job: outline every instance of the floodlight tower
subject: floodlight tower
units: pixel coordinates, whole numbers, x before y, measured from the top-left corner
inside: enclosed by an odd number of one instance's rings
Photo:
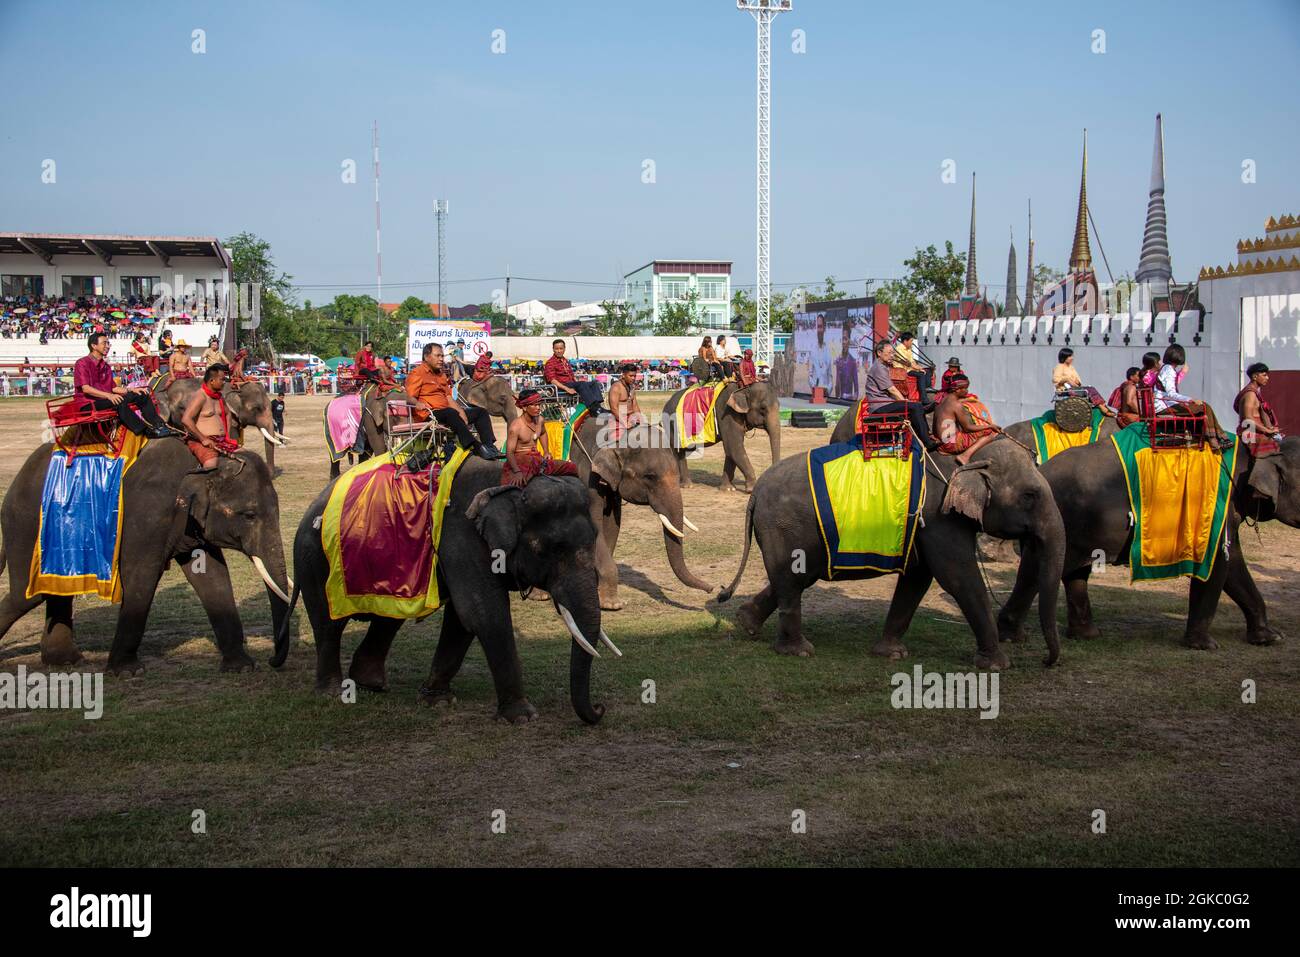
[[[755,363],[771,365],[773,358],[773,346],[770,317],[770,260],[769,251],[770,229],[770,28],[772,19],[779,13],[792,10],[792,0],[736,0],[737,9],[753,14],[757,26],[757,249]]]
[[[381,322],[382,314],[382,261],[380,203],[380,173],[378,125],[377,120],[373,122],[372,133],[375,219],[376,227],[376,293],[377,305],[376,320],[377,324]],[[363,323],[362,336],[362,347],[366,338],[366,331]]]
[[[446,267],[445,225],[448,212],[448,200],[436,200],[435,209],[437,224],[438,268],[438,303],[439,309],[447,305],[444,296],[444,287]]]

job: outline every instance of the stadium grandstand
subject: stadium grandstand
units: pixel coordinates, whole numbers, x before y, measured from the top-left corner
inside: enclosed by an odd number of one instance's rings
[[[226,322],[227,304],[222,292],[230,281],[231,257],[216,237],[96,235],[0,232],[0,386],[0,394],[30,393],[32,385],[45,392],[86,352],[87,335],[100,330],[110,336],[109,362],[117,366],[131,362],[130,346],[135,335],[142,332],[153,349],[163,329],[171,329],[176,339],[185,339],[199,354],[214,335],[229,353],[234,350],[235,324]]]

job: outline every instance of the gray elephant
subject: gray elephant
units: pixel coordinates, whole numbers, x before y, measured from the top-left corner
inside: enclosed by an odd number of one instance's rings
[[[899,576],[881,637],[872,653],[897,659],[908,655],[902,639],[921,600],[934,580],[956,600],[977,638],[976,666],[999,670],[1010,662],[999,645],[998,632],[976,554],[977,532],[1021,542],[1020,578],[1036,586],[1040,620],[1049,651],[1045,663],[1052,665],[1060,654],[1056,623],[1057,579],[1065,549],[1064,529],[1050,489],[1031,457],[1015,444],[1000,438],[978,450],[967,465],[959,467],[950,456],[926,457],[928,491],[916,535],[915,554]],[[762,551],[768,585],[740,608],[736,621],[754,638],[774,610],[780,614],[774,650],[784,654],[809,656],[814,649],[802,632],[802,593],[817,581],[828,579],[827,555],[809,483],[807,456],[798,456],[775,465],[761,477],[748,504],[744,552],[735,580],[718,597],[728,601],[742,577],[753,536]],[[880,572],[836,571],[836,578],[876,578]],[[803,564],[791,562],[796,550],[802,550]]]
[[[1268,624],[1266,606],[1256,587],[1239,545],[1242,520],[1263,521],[1275,519],[1293,527],[1300,527],[1300,437],[1288,437],[1279,454],[1252,461],[1244,448],[1238,451],[1232,480],[1231,507],[1225,521],[1227,556],[1217,555],[1206,581],[1190,578],[1188,613],[1182,643],[1194,649],[1215,649],[1209,630],[1223,591],[1244,611],[1248,643],[1270,645],[1283,637]],[[1068,636],[1078,638],[1095,638],[1101,633],[1093,619],[1087,583],[1100,552],[1108,564],[1128,563],[1131,535],[1129,498],[1124,470],[1112,442],[1073,448],[1052,458],[1040,471],[1052,488],[1064,522],[1067,542],[1064,563],[1064,581],[1068,611]],[[1030,595],[1028,582],[1020,580],[999,615],[999,627],[1005,639],[1018,636]]]
[[[1036,440],[1031,419],[1005,426],[1004,431],[1006,435],[1030,449],[1036,449]],[[1109,438],[1117,432],[1116,418],[1112,416],[1103,416],[1100,424],[1095,442],[1109,444]]]
[[[428,704],[453,702],[451,683],[475,637],[481,642],[492,674],[498,699],[498,717],[516,723],[532,720],[538,713],[525,695],[511,618],[510,592],[544,588],[571,633],[570,688],[574,710],[589,725],[599,721],[605,709],[590,700],[590,663],[599,641],[618,653],[602,630],[593,551],[596,533],[588,514],[586,491],[575,478],[536,477],[523,489],[500,485],[500,465],[472,459],[464,462],[455,476],[438,547],[438,585],[443,602],[441,631],[428,679],[419,692]],[[340,638],[350,618],[331,619],[325,588],[330,566],[322,545],[320,525],[332,485],[307,508],[294,540],[294,557],[298,580],[293,599],[301,592],[314,635],[317,654],[316,689],[325,694],[336,694],[341,683]],[[352,659],[348,674],[361,688],[387,690],[386,657],[403,619],[366,614],[370,627]],[[289,645],[287,621],[277,640],[276,665],[282,664]],[[503,570],[494,568],[500,556],[506,557]]]
[[[388,450],[388,439],[387,430],[389,421],[388,402],[398,403],[404,405],[410,402],[408,395],[401,389],[391,390],[381,396],[377,389],[370,389],[364,395],[361,412],[360,428],[365,432],[364,450],[359,457],[362,462],[374,455],[382,454]],[[339,476],[341,459],[330,461],[330,476],[333,480]],[[330,402],[346,401],[348,397],[339,395]],[[328,423],[328,409],[323,413]]]
[[[253,661],[244,648],[244,635],[226,563],[229,551],[242,552],[252,560],[265,582],[275,626],[286,620],[289,581],[280,534],[278,500],[267,464],[247,450],[220,459],[217,471],[202,475],[190,474],[197,462],[182,441],[168,438],[149,442],[123,478],[119,557],[122,600],[106,671],[133,674],[142,670],[138,651],[159,580],[170,562],[175,560],[198,595],[211,624],[225,671],[251,669]],[[10,590],[0,601],[0,638],[17,620],[44,602],[47,621],[41,644],[42,661],[49,666],[70,665],[82,658],[74,640],[72,597],[41,594],[26,599],[31,559],[38,533],[41,497],[53,446],[46,443],[27,459],[5,494],[0,519],[4,542],[0,554],[0,572],[8,565]]]
[[[456,385],[457,395],[462,402],[483,408],[492,415],[503,419],[508,426],[518,416],[518,410],[515,404],[515,395],[507,379],[498,375],[490,375],[476,383],[469,377],[460,378]]]
[[[724,445],[723,490],[736,490],[734,479],[737,465],[743,474],[748,492],[753,490],[757,476],[745,450],[744,441],[748,432],[754,429],[765,429],[769,439],[772,464],[779,462],[781,442],[780,401],[775,388],[770,382],[755,382],[743,390],[734,383],[728,383],[718,395],[711,414],[715,416],[717,440]],[[690,390],[684,389],[671,394],[664,407],[665,422],[675,423],[676,412],[683,396]],[[678,450],[676,454],[679,480],[682,486],[691,486],[687,450]]]
[[[599,581],[600,607],[604,610],[620,610],[624,604],[618,599],[619,573],[613,556],[620,536],[623,502],[651,506],[661,522],[666,553],[674,574],[685,586],[711,593],[714,587],[693,574],[686,565],[683,547],[685,529],[697,530],[684,513],[677,458],[663,429],[648,425],[635,426],[619,439],[609,439],[608,427],[614,417],[589,415],[581,422],[573,439],[569,456],[588,491],[590,515],[599,535],[595,551]]]
[[[242,445],[245,429],[257,429],[264,439],[264,456],[272,474],[276,474],[274,459],[274,449],[287,443],[288,439],[276,430],[271,408],[271,396],[261,382],[249,379],[238,385],[228,383],[222,394],[227,408],[232,437]],[[197,378],[183,378],[172,382],[163,393],[155,395],[162,417],[177,429],[183,428],[181,419],[186,407],[202,384],[202,380]]]

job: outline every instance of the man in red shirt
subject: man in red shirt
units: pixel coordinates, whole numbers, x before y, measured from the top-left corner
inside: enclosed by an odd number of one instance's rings
[[[746,388],[757,381],[757,375],[756,368],[753,358],[753,349],[745,349],[739,367],[739,376],[740,384],[742,389]]]
[[[577,380],[568,361],[565,357],[565,344],[563,339],[554,339],[553,344],[553,356],[546,361],[543,371],[545,381],[570,394],[577,394],[581,403],[595,410],[602,402],[602,393],[598,384],[594,382]]]
[[[487,351],[476,360],[472,374],[472,381],[477,382],[483,381],[491,374],[491,364],[493,355],[491,351]]]
[[[160,417],[146,388],[128,389],[116,385],[106,358],[109,348],[109,340],[103,332],[90,334],[88,341],[88,354],[74,364],[74,387],[82,405],[88,404],[96,410],[115,409],[119,419],[131,432],[151,438],[164,438],[173,434]]]

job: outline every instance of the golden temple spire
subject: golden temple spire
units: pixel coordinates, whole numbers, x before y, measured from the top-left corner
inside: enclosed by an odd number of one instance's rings
[[[1085,128],[1084,134],[1082,172],[1075,233],[1073,247],[1069,263],[1070,272],[1090,271],[1092,264],[1089,242],[1088,225],[1088,212],[1086,190],[1087,160],[1087,132]]]

